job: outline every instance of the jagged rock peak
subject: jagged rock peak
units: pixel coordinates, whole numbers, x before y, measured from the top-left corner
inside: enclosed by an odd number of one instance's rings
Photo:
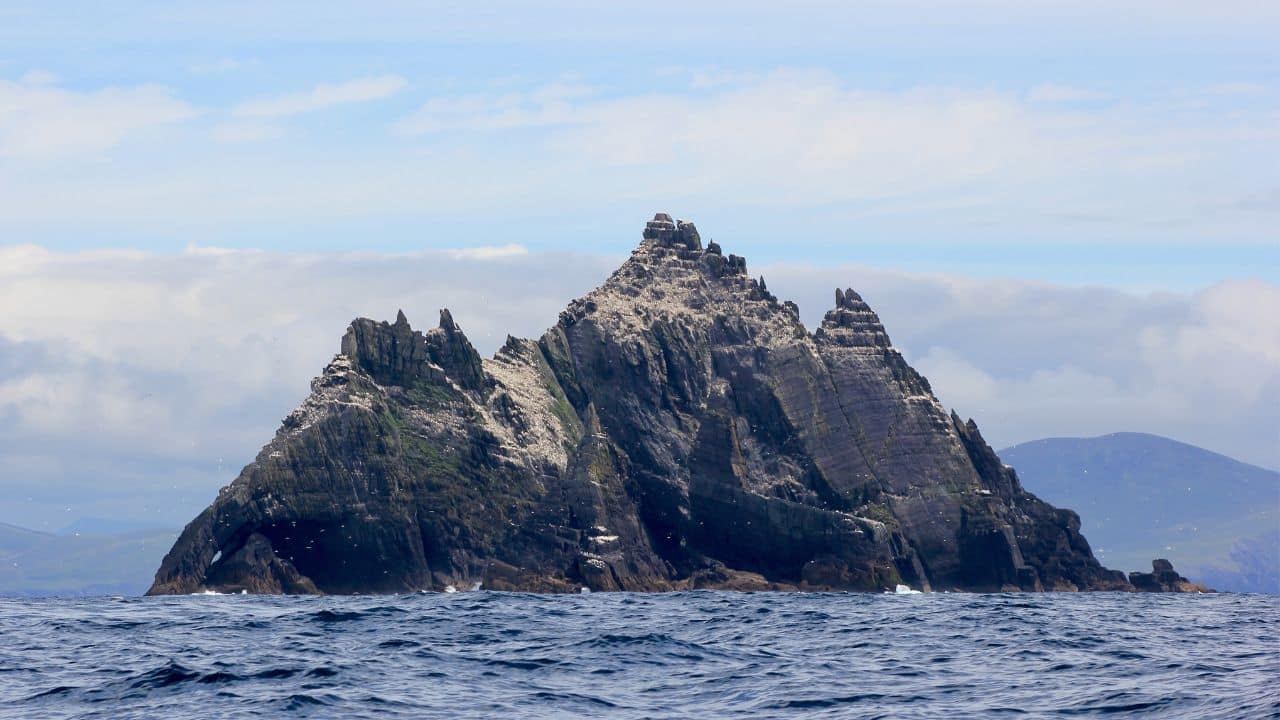
[[[891,347],[891,342],[878,316],[854,289],[835,290],[836,307],[826,313],[822,326],[818,332],[818,336],[850,347]]]
[[[464,388],[480,391],[487,386],[480,356],[455,322],[447,309],[441,309],[439,327],[424,333],[412,329],[403,311],[398,311],[395,323],[379,322],[366,318],[357,318],[351,322],[341,342],[340,353],[380,384],[409,387],[423,381],[437,383],[452,381]]]
[[[724,255],[722,247],[712,240],[704,250],[698,231],[693,223],[685,220],[671,220],[667,213],[658,213],[647,223],[643,233],[644,243],[632,254],[641,260],[684,261],[690,267],[701,267],[713,277],[733,280],[739,276],[749,284],[756,286],[756,292],[763,297],[769,298],[767,290],[760,288],[758,282],[748,277],[746,258],[734,254]]]
[[[694,223],[682,220],[674,221],[668,213],[657,213],[652,220],[647,223],[643,233],[643,237],[665,247],[682,247],[691,251],[702,250],[701,240]]]
[[[836,308],[843,308],[858,311],[870,309],[869,308],[858,293],[851,289],[842,290],[837,288],[835,292],[836,302]]]
[[[613,272],[605,283],[586,295],[573,300],[560,315],[559,325],[566,328],[599,312],[620,319],[621,325],[640,333],[652,319],[691,311],[706,318],[720,314],[732,317],[741,312],[743,302],[768,302],[773,309],[754,307],[752,314],[775,314],[786,319],[786,333],[789,337],[799,325],[797,313],[789,313],[759,281],[747,275],[745,259],[736,255],[722,255],[720,246],[714,242],[704,251],[694,224],[684,221],[671,221],[666,213],[658,213],[645,227],[643,240],[623,265]]]
[[[404,314],[400,311],[394,325],[365,318],[357,318],[351,322],[341,342],[340,354],[350,360],[353,366],[364,371],[376,381],[383,384],[405,386],[430,377],[443,375],[438,368],[431,368],[422,333],[412,330]]]
[[[455,321],[447,307],[440,310],[439,327],[424,336],[427,353],[432,362],[444,369],[449,378],[463,387],[472,390],[483,390],[488,384],[483,367],[482,359]]]

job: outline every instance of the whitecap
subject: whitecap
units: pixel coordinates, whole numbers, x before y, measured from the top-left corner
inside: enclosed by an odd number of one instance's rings
[[[452,585],[446,585],[443,592],[448,593],[454,593],[458,590]]]

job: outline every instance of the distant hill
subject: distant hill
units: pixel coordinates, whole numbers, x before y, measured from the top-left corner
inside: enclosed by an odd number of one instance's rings
[[[1241,462],[1201,448],[1159,436],[1137,433],[1117,433],[1093,438],[1051,438],[1024,443],[998,452],[1003,461],[1016,469],[1026,488],[1054,505],[1075,509],[1082,517],[1082,532],[1106,566],[1126,570],[1147,570],[1153,557],[1167,557],[1187,576],[1223,590],[1280,592],[1280,473]]]
[[[165,529],[156,525],[157,524],[96,517],[80,517],[68,525],[57,530],[55,534],[64,535],[98,536],[111,535],[117,535],[142,531],[153,531]]]
[[[59,595],[140,594],[152,583],[155,568],[178,534],[176,530],[141,530],[112,534],[56,535],[0,523],[0,595]]]
[[[9,553],[16,553],[47,542],[55,536],[50,534],[4,523],[0,523],[0,558],[7,557]]]

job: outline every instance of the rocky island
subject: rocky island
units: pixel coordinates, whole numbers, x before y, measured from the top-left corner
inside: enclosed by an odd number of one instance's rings
[[[795,304],[778,299],[748,273],[745,259],[703,242],[693,224],[659,214],[645,226],[642,243],[602,286],[571,304],[538,340],[510,338],[492,358],[482,359],[447,310],[426,333],[414,329],[402,312],[393,323],[356,319],[341,340],[340,352],[312,384],[312,391],[255,459],[183,532],[159,569],[149,595],[206,591],[265,593],[387,593],[470,588],[548,592],[726,589],[879,590],[905,584],[927,590],[1196,590],[1162,561],[1149,573],[1128,578],[1096,561],[1074,512],[1050,506],[1022,488],[1014,469],[1002,464],[973,422],[946,410],[891,343],[877,316],[854,290],[839,290],[819,329],[806,330]]]

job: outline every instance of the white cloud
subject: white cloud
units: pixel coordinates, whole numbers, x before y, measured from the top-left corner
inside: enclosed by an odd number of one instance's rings
[[[394,124],[393,129],[403,134],[414,135],[450,131],[490,131],[549,126],[583,122],[582,108],[573,104],[592,95],[590,88],[581,85],[565,83],[555,83],[529,91],[485,95],[481,94],[438,97],[427,101],[416,112]]]
[[[1043,166],[1044,134],[1053,132],[1012,98],[993,92],[924,87],[904,92],[870,92],[847,88],[827,74],[783,72],[751,84],[735,86],[707,96],[630,98],[591,104],[581,109],[581,125],[559,135],[553,142],[556,151],[586,157],[604,165],[635,169],[681,167],[668,181],[685,192],[745,193],[772,206],[814,205],[839,200],[871,200],[975,181],[999,169],[1026,175]]]
[[[493,260],[526,256],[530,253],[527,248],[518,244],[508,244],[500,246],[481,246],[441,251],[449,257],[460,260]]]
[[[25,81],[17,83],[0,80],[0,157],[36,160],[107,150],[121,142],[125,137],[140,131],[189,119],[198,113],[194,108],[174,98],[171,91],[160,86],[110,87],[94,91],[80,92],[49,86],[50,78],[38,76],[32,79],[29,74]]]
[[[334,84],[320,84],[307,91],[248,101],[235,107],[232,112],[236,117],[275,118],[307,113],[335,106],[367,102],[389,98],[402,90],[407,84],[405,78],[396,75],[375,76]]]
[[[279,135],[272,118],[344,100],[379,96],[404,81],[359,81],[341,92],[336,86],[242,106],[239,115],[210,130],[221,147],[186,136],[135,162],[73,167],[31,175],[0,171],[0,232],[26,239],[32,232],[94,237],[116,232],[196,227],[212,236],[253,233],[268,225],[285,234],[311,234],[316,224],[336,218],[367,218],[381,225],[388,216],[435,224],[442,216],[459,226],[495,222],[492,207],[521,222],[556,207],[609,208],[598,216],[659,206],[697,208],[702,217],[765,214],[810,223],[815,209],[825,217],[824,234],[835,237],[856,233],[948,243],[965,233],[1076,244],[1106,242],[1161,243],[1224,237],[1235,243],[1271,243],[1275,204],[1255,202],[1274,189],[1280,129],[1267,107],[1191,109],[1165,97],[1122,103],[1034,103],[1022,92],[966,87],[922,86],[872,91],[822,71],[784,71],[729,79],[708,88],[622,96],[566,82],[505,93],[436,96],[377,136],[365,128],[334,127],[322,154],[301,135]],[[227,146],[270,139],[269,152]]]
[[[1187,194],[1188,183],[1209,182],[1229,194],[1229,187],[1258,189],[1259,178],[1233,171],[1229,154],[1253,146],[1267,156],[1266,143],[1280,143],[1280,131],[1263,114],[1217,119],[1163,111],[1154,100],[1146,106],[1076,108],[1074,101],[1104,97],[1095,90],[1057,85],[1040,85],[1028,95],[977,88],[925,86],[890,91],[860,89],[822,71],[781,70],[770,74],[721,77],[695,92],[604,97],[579,87],[568,93],[556,86],[520,93],[436,97],[393,126],[402,134],[483,133],[542,127],[542,135],[523,139],[528,153],[503,169],[506,176],[528,172],[541,188],[588,187],[602,199],[635,194],[635,187],[659,184],[672,203],[701,206],[730,197],[745,205],[785,209],[827,206],[834,203],[874,204],[867,212],[885,217],[901,213],[953,218],[952,222],[1027,222],[1092,217],[1109,226],[1148,227],[1176,216],[1182,225],[1222,221],[1222,213],[1188,213],[1188,209],[1211,201],[1202,194]],[[468,183],[466,167],[455,179]]]

